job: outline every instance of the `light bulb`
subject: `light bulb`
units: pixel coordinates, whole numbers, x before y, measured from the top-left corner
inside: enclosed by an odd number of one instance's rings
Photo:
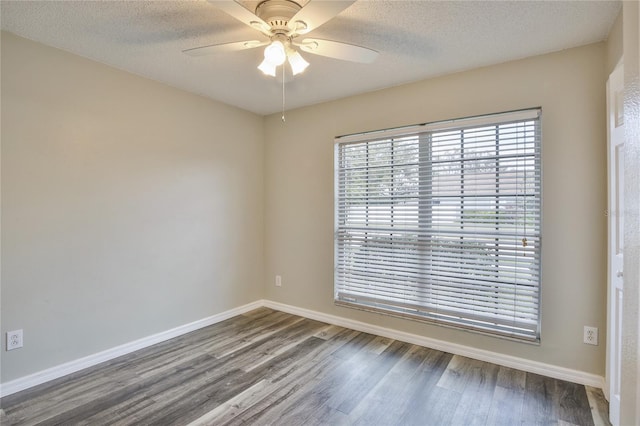
[[[293,76],[303,72],[309,65],[309,64],[297,51],[293,50],[288,53],[288,60],[292,70]]]
[[[265,60],[276,66],[282,65],[286,59],[286,55],[284,45],[279,41],[275,41],[265,48],[264,54]]]

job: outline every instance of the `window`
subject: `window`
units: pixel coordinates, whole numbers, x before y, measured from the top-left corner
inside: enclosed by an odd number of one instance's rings
[[[534,109],[347,136],[337,138],[335,148],[335,302],[341,305],[427,321],[530,342],[539,342],[540,247],[541,225],[541,164],[540,110]]]

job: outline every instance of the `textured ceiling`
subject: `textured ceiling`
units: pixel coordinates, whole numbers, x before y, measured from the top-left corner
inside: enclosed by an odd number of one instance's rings
[[[621,6],[619,1],[432,1],[359,0],[308,36],[364,46],[378,51],[380,55],[373,64],[352,63],[304,53],[311,65],[302,75],[286,79],[286,109],[309,105],[454,72],[560,50],[605,40]],[[215,1],[13,1],[2,0],[0,4],[1,28],[6,31],[201,95],[260,114],[279,112],[282,105],[282,79],[263,76],[256,68],[262,59],[262,48],[200,57],[185,56],[181,50],[205,45],[262,38],[260,33],[234,19],[215,7]],[[255,7],[258,1],[244,1],[246,7]]]

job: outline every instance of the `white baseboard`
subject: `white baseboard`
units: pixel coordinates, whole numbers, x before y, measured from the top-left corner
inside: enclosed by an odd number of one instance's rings
[[[475,359],[550,377],[597,388],[604,388],[604,377],[580,371],[552,365],[508,355],[498,353],[413,334],[399,331],[358,321],[284,304],[276,302],[265,300],[264,306],[273,309],[336,325],[389,338]]]
[[[94,354],[56,366],[8,382],[0,384],[0,398],[29,388],[64,376],[135,351],[170,339],[225,320],[258,308],[264,305],[263,301],[259,300],[224,312],[149,336]]]
[[[187,324],[72,361],[4,383],[0,385],[0,398],[61,377],[118,357],[222,321],[261,307],[265,307],[336,325],[446,352],[567,381],[594,387],[604,389],[604,377],[583,372],[471,347],[373,325],[358,321],[280,303],[267,300],[259,300],[188,324]]]

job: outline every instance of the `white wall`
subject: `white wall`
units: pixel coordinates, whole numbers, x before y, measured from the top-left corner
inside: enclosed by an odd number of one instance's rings
[[[7,330],[24,329],[24,348],[6,353],[2,342],[2,383],[224,311],[263,298],[263,118],[3,32],[1,37],[2,179],[2,336]]]
[[[606,304],[606,137],[605,109],[606,55],[604,43],[593,45],[428,80],[289,112],[286,123],[282,123],[278,114],[268,117],[266,123],[265,281],[267,298],[279,302],[429,337],[604,376],[605,347],[582,344],[583,325],[599,327],[601,342],[605,342]],[[334,306],[333,297],[333,137],[340,135],[420,123],[539,106],[543,107],[543,222],[542,341],[540,347]],[[282,275],[282,288],[273,286],[275,274]]]

